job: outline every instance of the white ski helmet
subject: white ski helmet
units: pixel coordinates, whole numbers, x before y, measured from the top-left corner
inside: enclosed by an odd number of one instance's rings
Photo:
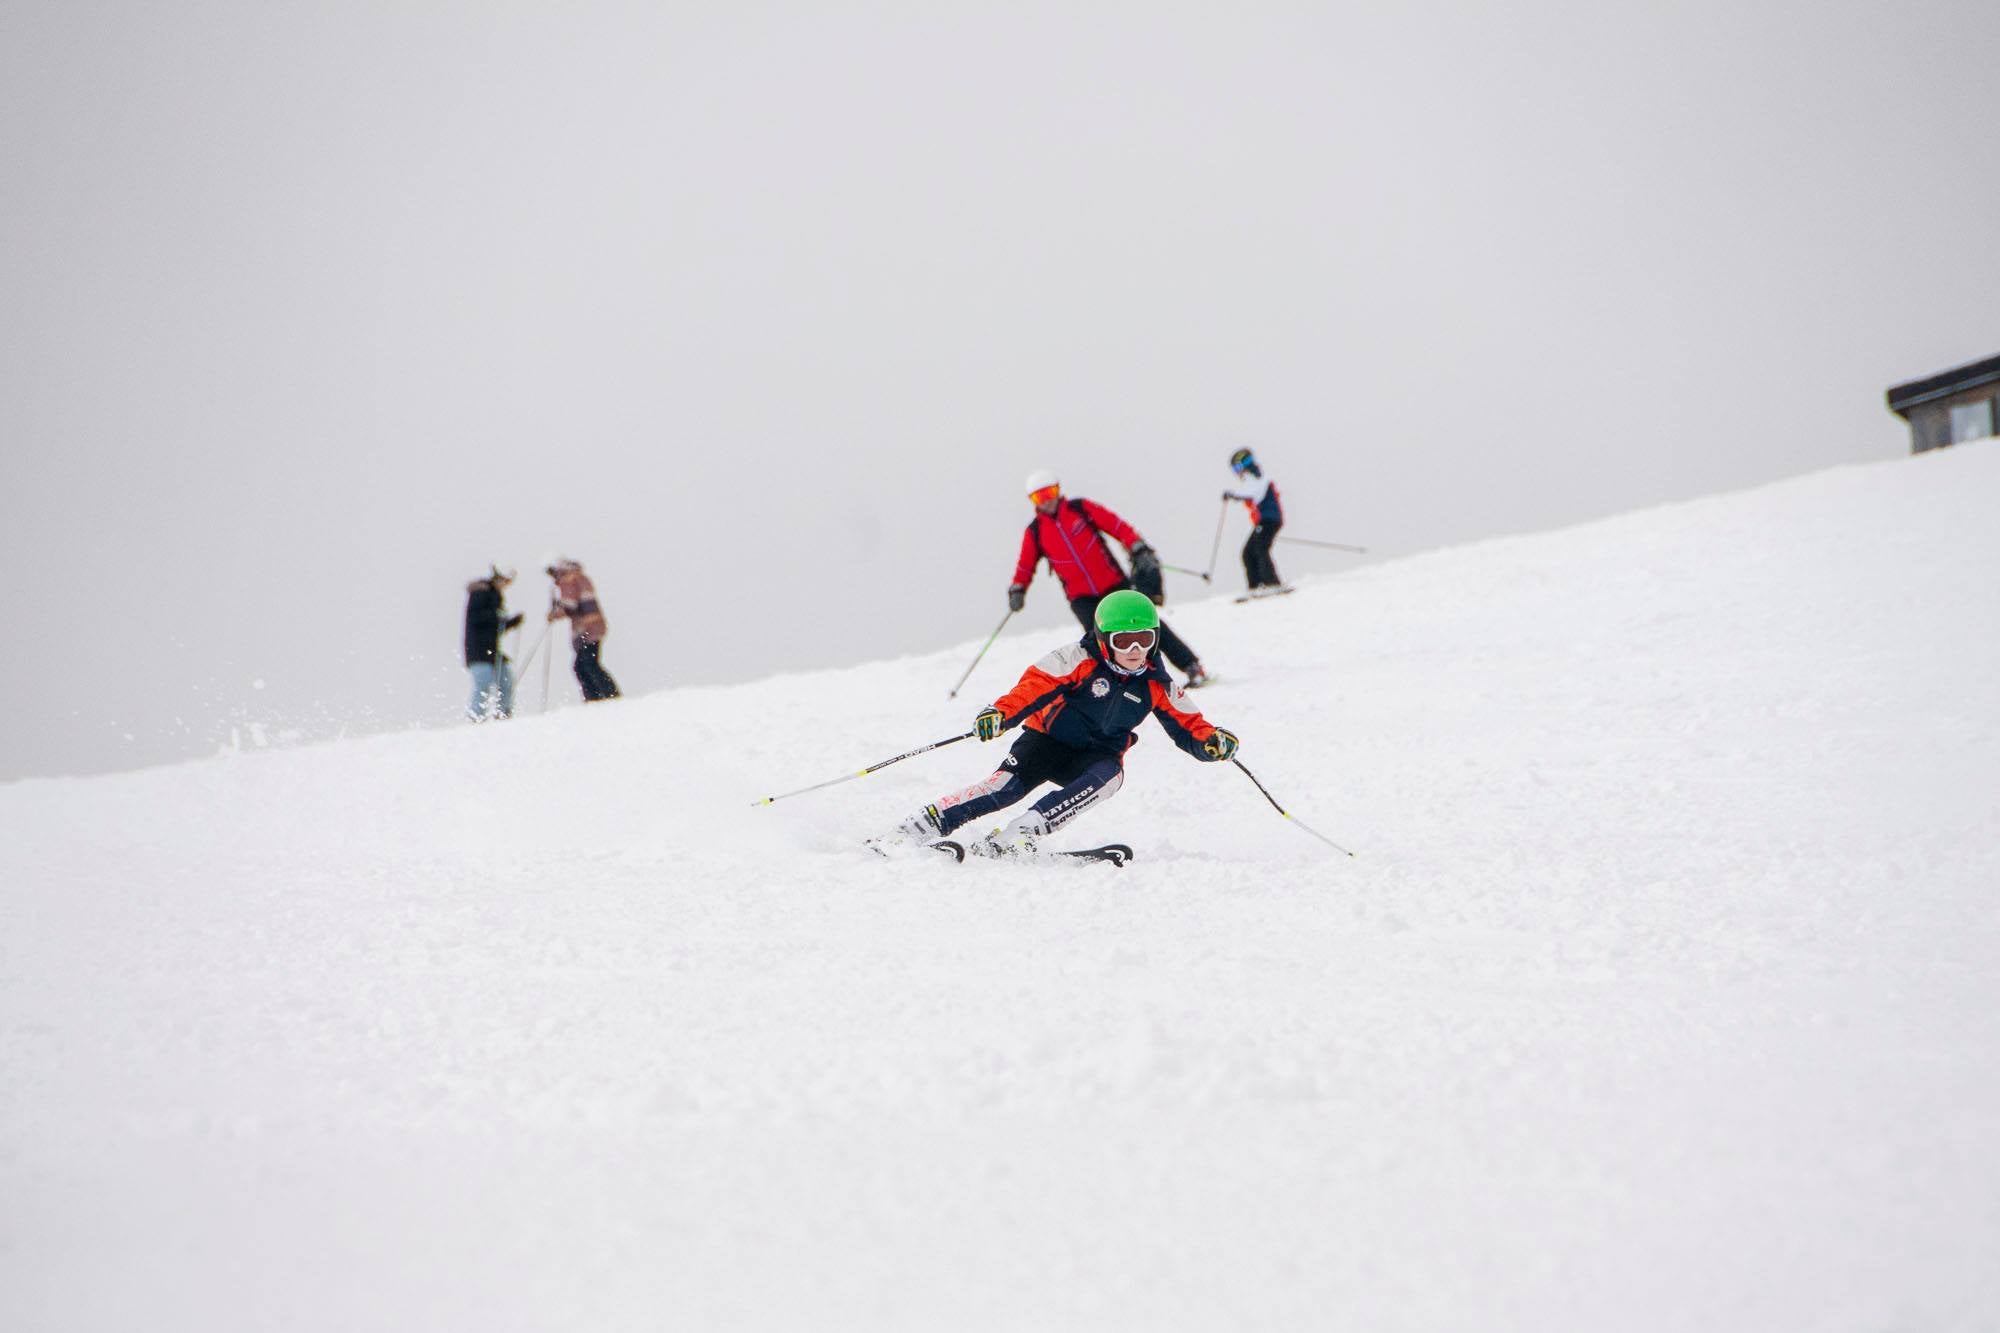
[[[1046,469],[1036,469],[1026,477],[1025,492],[1030,495],[1050,487],[1060,487],[1059,479],[1053,471]]]

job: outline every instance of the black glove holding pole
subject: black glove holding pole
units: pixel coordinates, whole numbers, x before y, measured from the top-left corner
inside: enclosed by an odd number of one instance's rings
[[[1148,544],[1142,542],[1130,548],[1131,578],[1132,586],[1150,599],[1156,605],[1164,605],[1164,591],[1163,576],[1158,556]]]

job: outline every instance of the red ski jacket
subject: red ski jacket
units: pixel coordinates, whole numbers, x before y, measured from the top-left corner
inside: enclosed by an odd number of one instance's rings
[[[1039,513],[1026,528],[1013,583],[1024,587],[1032,580],[1038,561],[1045,557],[1070,599],[1101,595],[1128,584],[1125,574],[1115,562],[1104,540],[1105,533],[1130,549],[1144,540],[1128,523],[1108,509],[1084,498],[1059,500],[1054,516]]]

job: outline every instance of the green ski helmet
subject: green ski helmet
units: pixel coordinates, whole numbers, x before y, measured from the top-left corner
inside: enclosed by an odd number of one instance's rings
[[[1094,618],[1100,649],[1108,655],[1113,651],[1110,642],[1111,635],[1123,632],[1149,630],[1155,631],[1154,651],[1158,650],[1158,630],[1160,623],[1158,611],[1151,599],[1134,589],[1126,588],[1107,594],[1097,605]]]

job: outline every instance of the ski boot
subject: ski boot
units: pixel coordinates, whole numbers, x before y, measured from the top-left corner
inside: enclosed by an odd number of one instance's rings
[[[969,855],[987,859],[1004,860],[1027,860],[1035,856],[1035,842],[1030,838],[1008,838],[1003,830],[995,830],[984,837],[966,844],[966,850]]]
[[[866,840],[864,845],[881,855],[889,855],[893,852],[920,842],[927,843],[944,837],[939,809],[932,803],[898,824],[890,832]]]
[[[1039,840],[1048,830],[1038,817],[1025,817],[1015,821],[1003,829],[995,829],[979,840],[967,844],[968,854],[995,859],[1031,860],[1037,855]]]

